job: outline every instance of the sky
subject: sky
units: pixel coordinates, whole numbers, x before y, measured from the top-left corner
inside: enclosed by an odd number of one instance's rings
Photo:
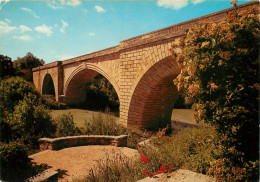
[[[0,0],[0,54],[11,57],[13,61],[19,57],[23,57],[29,52],[48,63],[56,61],[60,61],[119,45],[121,41],[136,36],[160,29],[169,26],[231,7],[230,0],[132,0],[130,1],[110,0],[22,0]],[[250,0],[244,1],[240,0],[237,4],[244,4]]]

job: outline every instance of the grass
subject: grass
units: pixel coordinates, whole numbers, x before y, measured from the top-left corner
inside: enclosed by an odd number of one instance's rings
[[[75,124],[80,128],[84,127],[85,121],[90,122],[94,116],[92,115],[97,116],[101,113],[104,116],[108,114],[104,113],[95,111],[91,111],[82,109],[66,109],[64,110],[52,110],[51,114],[54,119],[57,119],[59,115],[71,113],[73,116]],[[172,120],[179,121],[186,123],[190,123],[194,124],[192,117],[193,115],[193,110],[189,109],[173,109],[172,116]],[[116,122],[119,123],[119,117],[115,117]]]
[[[144,171],[155,173],[160,170],[161,166],[165,166],[167,170],[168,166],[173,166],[177,169],[182,168],[201,173],[206,174],[210,166],[210,164],[214,159],[211,152],[217,150],[215,145],[216,135],[214,128],[204,127],[198,128],[186,128],[181,130],[178,134],[154,139],[152,141],[152,145],[148,145],[142,149],[141,155],[148,157],[148,163],[144,164],[139,158],[128,158],[122,155],[116,155],[112,157],[107,156],[97,162],[84,179],[78,180],[81,181],[117,181],[136,181],[145,177],[143,170]]]
[[[92,111],[81,109],[66,109],[64,110],[53,110],[52,109],[51,114],[53,118],[53,119],[57,119],[60,115],[64,114],[68,114],[69,112],[73,115],[74,121],[77,126],[77,127],[81,128],[85,127],[85,121],[88,122],[92,121],[93,116],[98,116],[100,114],[105,116],[108,115],[108,114],[100,112]],[[118,124],[120,118],[113,116]]]

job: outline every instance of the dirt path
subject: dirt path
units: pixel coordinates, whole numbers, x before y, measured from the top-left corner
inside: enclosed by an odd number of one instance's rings
[[[30,156],[28,156],[34,160],[32,161],[38,163],[36,164],[46,163],[54,170],[58,170],[60,175],[59,181],[71,181],[74,179],[81,179],[85,177],[88,173],[95,161],[104,158],[107,154],[111,156],[116,153],[121,153],[129,157],[134,157],[135,155],[139,155],[138,151],[133,149],[122,147],[104,146],[93,145],[89,146],[84,146],[68,148],[56,151],[47,150]]]

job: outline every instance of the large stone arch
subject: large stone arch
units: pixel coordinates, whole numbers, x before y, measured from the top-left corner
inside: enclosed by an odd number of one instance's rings
[[[43,80],[42,87],[42,95],[53,95],[54,97],[56,96],[56,92],[55,92],[56,90],[54,84],[53,78],[52,78],[51,74],[47,73],[46,73]]]
[[[93,79],[99,74],[100,74],[106,78],[112,85],[116,91],[117,94],[119,99],[120,99],[119,91],[119,87],[112,77],[110,77],[105,70],[101,68],[94,64],[88,63],[82,63],[71,73],[66,82],[64,86],[64,91],[65,101],[70,104],[75,105],[77,105],[84,101],[85,101],[85,96],[83,91],[84,85],[87,82]]]
[[[164,58],[151,66],[143,75],[140,75],[140,79],[138,79],[134,84],[128,112],[127,125],[142,128],[152,129],[155,128],[160,128],[164,127],[168,124],[170,124],[172,111],[174,104],[174,102],[178,94],[176,86],[173,83],[173,79],[181,72],[176,62],[171,56],[167,56],[169,57]]]

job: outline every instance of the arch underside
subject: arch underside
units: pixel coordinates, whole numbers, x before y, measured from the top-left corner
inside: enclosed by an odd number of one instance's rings
[[[178,95],[177,87],[173,83],[173,79],[179,74],[180,70],[175,61],[172,57],[168,57],[153,65],[143,76],[137,84],[133,93],[130,104],[129,108],[128,117],[128,126],[138,127],[139,128],[156,129],[165,127],[171,124],[171,116],[175,101]]]
[[[42,91],[42,95],[51,95],[55,96],[55,89],[53,80],[50,74],[47,73],[44,78],[43,83]]]
[[[68,104],[77,106],[82,104],[85,102],[86,96],[84,90],[85,86],[85,82],[86,83],[94,79],[99,73],[93,70],[88,69],[84,69],[84,70],[79,71],[70,81],[66,90],[65,96],[65,100]]]
[[[118,87],[114,80],[101,68],[91,64],[84,63],[84,64],[79,65],[70,76],[65,85],[64,91],[65,95],[65,102],[66,102],[71,105],[78,106],[79,106],[85,103],[86,99],[86,95],[85,88],[86,83],[92,80],[99,74],[103,76],[111,83],[117,94],[119,97],[118,92],[119,88]]]

